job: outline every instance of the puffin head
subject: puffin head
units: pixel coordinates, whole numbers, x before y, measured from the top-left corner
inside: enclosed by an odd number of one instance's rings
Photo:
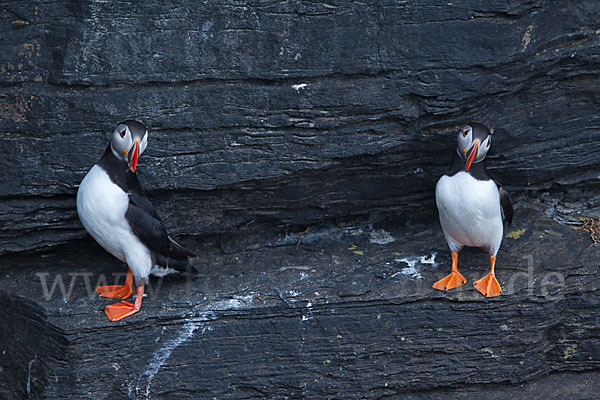
[[[135,174],[138,158],[145,150],[147,146],[148,134],[147,128],[140,122],[133,120],[127,120],[118,124],[113,133],[110,145],[113,153],[117,158],[128,163],[130,170]]]
[[[459,155],[465,162],[465,170],[468,171],[473,163],[477,163],[485,159],[485,157],[491,145],[491,133],[487,127],[482,124],[475,122],[469,122],[458,134],[458,140],[457,151]]]

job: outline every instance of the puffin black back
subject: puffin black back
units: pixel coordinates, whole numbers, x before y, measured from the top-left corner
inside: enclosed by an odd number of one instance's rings
[[[155,263],[162,267],[183,271],[187,270],[187,259],[196,255],[189,251],[169,237],[161,217],[143,192],[136,174],[131,171],[126,161],[118,159],[114,154],[109,144],[98,165],[104,169],[113,183],[121,188],[129,196],[129,204],[125,216],[135,234],[151,251]]]

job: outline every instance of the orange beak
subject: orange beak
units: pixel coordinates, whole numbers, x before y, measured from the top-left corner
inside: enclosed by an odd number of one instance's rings
[[[474,159],[477,153],[479,142],[477,139],[474,144],[474,147],[467,161],[466,167],[466,171],[470,171],[469,170]]]
[[[136,140],[134,149],[129,165],[129,167],[133,173],[135,173],[137,165],[138,158],[139,152],[139,144],[138,140]]]

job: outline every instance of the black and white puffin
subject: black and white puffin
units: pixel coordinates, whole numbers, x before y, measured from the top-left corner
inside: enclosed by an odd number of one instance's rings
[[[136,287],[136,299],[134,304],[126,301],[108,305],[105,309],[106,316],[112,321],[117,321],[135,313],[140,309],[145,286],[151,273],[160,275],[175,270],[181,271],[186,269],[188,258],[195,256],[192,252],[182,247],[169,237],[159,215],[143,192],[135,173],[137,166],[138,158],[146,149],[148,138],[148,131],[142,123],[132,120],[127,120],[117,125],[109,145],[99,162],[91,168],[82,181],[77,193],[77,212],[84,227],[103,248],[129,266],[125,285],[100,286],[95,290],[103,297],[125,299],[131,295],[133,281]]]
[[[496,182],[488,176],[484,160],[491,145],[491,134],[487,127],[479,123],[471,122],[458,133],[458,146],[450,170],[440,178],[436,186],[436,202],[443,231],[452,255],[452,271],[449,275],[434,283],[433,288],[440,290],[450,289],[463,285],[467,281],[457,270],[458,253],[463,246],[480,247],[489,252],[490,268],[489,274],[474,282],[474,287],[486,297],[494,297],[501,294],[501,288],[495,276],[496,255],[503,239],[504,222],[511,223],[513,216],[513,207],[508,193]]]

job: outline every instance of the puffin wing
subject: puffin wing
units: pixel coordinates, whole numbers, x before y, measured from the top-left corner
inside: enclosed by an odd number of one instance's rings
[[[513,218],[513,207],[512,202],[508,193],[505,189],[496,182],[498,188],[500,200],[502,215],[503,221],[507,222],[509,226],[512,222]]]
[[[151,250],[161,256],[173,258],[179,260],[185,260],[189,257],[194,257],[195,254],[181,246],[168,236],[166,229],[156,210],[145,196],[145,195],[137,193],[129,193],[129,205],[127,210],[125,216],[133,232],[140,240],[145,245]]]

